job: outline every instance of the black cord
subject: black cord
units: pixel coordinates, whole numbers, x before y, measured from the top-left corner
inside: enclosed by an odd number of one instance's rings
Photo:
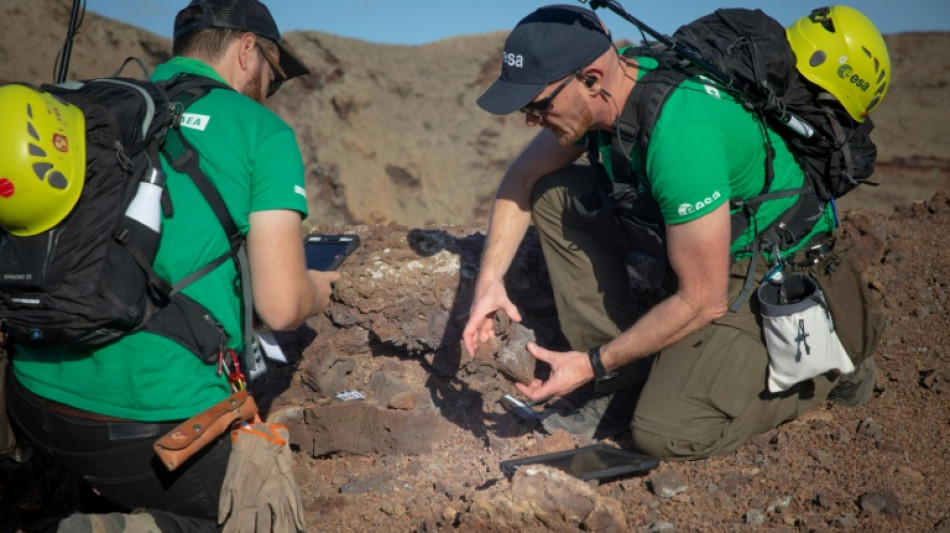
[[[66,37],[63,46],[58,53],[54,65],[54,79],[56,83],[64,83],[66,80],[74,38],[83,23],[86,10],[86,0],[74,0],[67,29]]]

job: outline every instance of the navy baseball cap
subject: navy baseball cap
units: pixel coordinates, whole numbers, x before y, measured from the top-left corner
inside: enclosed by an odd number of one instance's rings
[[[610,36],[592,10],[572,5],[553,5],[539,8],[521,20],[508,36],[502,55],[502,67],[500,77],[477,99],[477,104],[486,111],[499,115],[509,114],[527,105],[551,83],[566,76],[578,68],[585,67],[598,58],[612,46]]]
[[[176,40],[195,31],[206,28],[224,28],[253,33],[274,42],[280,51],[279,65],[286,75],[285,80],[310,73],[309,69],[282,44],[281,35],[276,24],[267,7],[257,0],[193,0],[186,9],[194,7],[200,8],[200,16],[180,22],[177,16],[174,31],[174,39]]]

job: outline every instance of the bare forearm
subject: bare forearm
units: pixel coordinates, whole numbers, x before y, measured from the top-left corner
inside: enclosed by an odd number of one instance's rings
[[[302,271],[298,274],[291,268],[284,268],[274,265],[268,265],[264,267],[279,271],[288,272],[287,278],[279,281],[264,280],[252,285],[254,296],[255,307],[258,315],[268,327],[274,330],[292,330],[299,326],[309,317],[321,311],[316,283]]]
[[[577,159],[582,152],[582,148],[576,147],[561,148],[549,132],[543,130],[515,160],[507,171],[500,185],[493,205],[479,279],[500,280],[508,268],[531,222],[531,198],[534,186],[544,175],[562,168]]]
[[[672,345],[724,315],[728,304],[729,236],[730,227],[728,206],[724,204],[703,218],[685,224],[668,227],[668,255],[678,280],[678,292],[654,307],[625,332],[601,348],[601,358],[608,370],[621,366],[634,360],[657,352]]]
[[[531,221],[530,211],[525,209],[517,202],[506,198],[502,198],[499,190],[499,196],[493,204],[488,231],[481,261],[479,279],[501,280],[508,268],[514,256],[530,225]]]
[[[296,328],[309,317],[321,311],[328,301],[332,283],[340,278],[338,273],[310,271],[306,270],[303,248],[302,231],[298,212],[284,210],[254,212],[249,216],[250,228],[247,239],[247,249],[252,281],[251,285],[256,312],[262,321],[274,330],[287,330]]]
[[[709,324],[715,317],[715,312],[691,303],[676,293],[654,307],[632,326],[608,343],[601,347],[601,358],[607,370],[612,370],[630,363],[637,359],[657,352],[679,341]]]

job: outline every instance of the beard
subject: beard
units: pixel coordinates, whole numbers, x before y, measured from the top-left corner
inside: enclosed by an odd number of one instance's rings
[[[263,70],[262,66],[249,81],[241,92],[244,95],[261,104],[264,104]]]
[[[574,123],[559,124],[549,123],[548,128],[555,137],[559,145],[563,147],[569,147],[573,145],[585,135],[593,122],[593,116],[591,111],[586,104],[580,97],[576,97],[572,94],[569,102],[568,109],[561,113],[559,118],[564,117],[572,117]]]

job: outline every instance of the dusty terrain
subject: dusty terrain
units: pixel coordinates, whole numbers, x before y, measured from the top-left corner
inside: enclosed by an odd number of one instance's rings
[[[504,36],[470,36],[418,48],[381,46],[311,32],[287,36],[316,71],[309,79],[279,96],[272,106],[297,128],[308,170],[312,215],[308,222],[317,230],[359,232],[364,244],[344,265],[331,309],[296,332],[279,337],[292,362],[252,384],[266,412],[291,425],[297,476],[309,531],[720,531],[757,530],[950,531],[950,265],[946,236],[950,229],[950,145],[941,129],[949,122],[950,34],[888,35],[896,75],[893,90],[876,116],[879,188],[863,188],[843,200],[844,228],[868,262],[867,279],[889,322],[877,354],[878,374],[872,401],[859,409],[826,404],[724,456],[687,463],[663,463],[652,473],[590,485],[549,470],[507,479],[497,465],[502,460],[585,445],[589,440],[562,432],[546,433],[506,412],[497,400],[515,389],[488,361],[464,359],[458,345],[482,246],[486,208],[500,171],[530,134],[513,121],[484,116],[474,108],[474,98],[494,75],[493,60]],[[44,531],[77,505],[78,487],[46,464],[0,467],[0,531]],[[36,0],[32,12],[15,3],[0,4],[0,20],[23,22],[0,34],[0,80],[48,81],[58,41],[30,41],[42,13],[65,27],[66,7],[51,0]],[[125,55],[139,55],[152,65],[168,56],[168,41],[89,14],[72,59],[76,78],[110,74]],[[527,239],[507,279],[509,291],[543,346],[563,347],[537,242]],[[435,82],[426,60],[454,56],[456,70]],[[357,389],[366,399],[342,403],[334,394]],[[627,434],[605,442],[625,447]]]
[[[400,225],[328,227],[327,231],[355,231],[364,244],[347,262],[331,308],[297,332],[279,337],[292,362],[252,384],[269,417],[290,424],[295,460],[294,469],[303,497],[306,520],[310,531],[728,531],[749,529],[895,531],[950,531],[950,283],[950,258],[943,239],[950,226],[950,189],[924,202],[898,208],[886,216],[869,210],[852,210],[844,216],[845,232],[868,263],[867,279],[887,317],[888,327],[877,354],[878,374],[872,401],[857,409],[828,403],[724,456],[687,463],[665,463],[649,474],[589,484],[550,470],[508,479],[497,466],[502,460],[574,448],[592,441],[559,431],[549,434],[503,410],[497,400],[514,389],[489,361],[461,356],[458,341],[484,236],[473,226],[410,229]],[[77,487],[43,464],[3,468],[0,531],[40,531],[76,505]],[[550,292],[536,240],[526,240],[507,280],[511,295],[545,346],[563,346],[551,310]],[[358,390],[366,399],[346,402],[334,399],[336,392]],[[626,434],[605,441],[625,447]]]
[[[411,229],[401,226],[344,228],[361,233],[365,245],[345,266],[336,301],[325,317],[311,321],[311,330],[283,339],[289,350],[304,348],[296,369],[276,373],[261,387],[280,394],[269,406],[275,417],[290,423],[298,451],[295,471],[306,498],[311,530],[459,531],[646,531],[701,531],[755,528],[812,531],[839,528],[866,531],[950,531],[950,355],[950,259],[942,237],[950,227],[950,191],[943,191],[928,201],[900,207],[886,216],[867,210],[849,211],[844,218],[845,234],[868,263],[867,280],[889,319],[877,356],[878,375],[872,401],[858,409],[826,404],[725,456],[688,463],[663,463],[654,473],[592,485],[550,473],[507,479],[498,468],[498,461],[584,445],[590,441],[558,431],[550,435],[504,411],[497,399],[514,388],[492,365],[460,356],[457,341],[464,319],[482,236],[468,227]],[[508,277],[509,290],[543,345],[561,346],[551,312],[551,300],[535,240],[526,241]],[[343,402],[327,397],[350,388],[364,393],[365,401]],[[610,442],[624,447],[625,434]]]
[[[576,447],[590,441],[558,431],[549,436],[501,409],[497,399],[512,388],[509,381],[486,363],[460,358],[457,341],[471,287],[471,274],[483,239],[466,228],[418,230],[396,227],[358,228],[366,244],[343,271],[346,278],[327,317],[312,321],[317,339],[303,342],[303,361],[271,408],[292,425],[295,443],[300,447],[295,471],[308,500],[306,507],[312,530],[459,531],[553,530],[630,531],[658,530],[701,531],[753,528],[810,531],[839,528],[867,531],[950,531],[950,351],[950,261],[942,234],[950,228],[950,191],[944,191],[927,202],[899,208],[886,217],[869,211],[849,211],[843,227],[869,265],[867,277],[889,320],[877,357],[879,371],[872,400],[860,409],[826,404],[723,457],[687,463],[664,463],[652,474],[592,485],[550,473],[506,479],[497,466],[501,460]],[[540,342],[558,346],[551,328],[550,302],[535,242],[527,242],[507,282],[533,329],[549,335]],[[357,403],[325,399],[335,391],[357,389],[368,397]],[[624,434],[611,443],[625,446]]]
[[[589,484],[550,470],[508,479],[497,466],[502,460],[574,448],[592,441],[560,431],[549,434],[503,410],[497,400],[514,389],[489,361],[464,357],[458,346],[483,237],[476,226],[413,228],[397,225],[328,227],[324,230],[358,232],[364,244],[345,264],[331,309],[296,332],[279,338],[292,363],[251,384],[269,418],[289,423],[307,524],[311,531],[729,531],[745,529],[899,531],[950,531],[950,307],[950,258],[943,239],[950,226],[950,189],[922,202],[896,208],[887,216],[866,209],[846,212],[844,232],[868,264],[867,279],[887,317],[888,327],[877,354],[878,374],[872,400],[858,409],[828,403],[724,456],[687,463],[665,463],[649,474]],[[7,464],[0,479],[2,531],[40,531],[76,505],[77,487],[48,466],[30,464],[16,468]],[[507,281],[511,295],[544,346],[561,347],[545,271],[535,238],[529,238],[521,248]],[[342,402],[333,395],[348,390],[360,391],[366,399]],[[625,447],[628,433],[605,442]]]

